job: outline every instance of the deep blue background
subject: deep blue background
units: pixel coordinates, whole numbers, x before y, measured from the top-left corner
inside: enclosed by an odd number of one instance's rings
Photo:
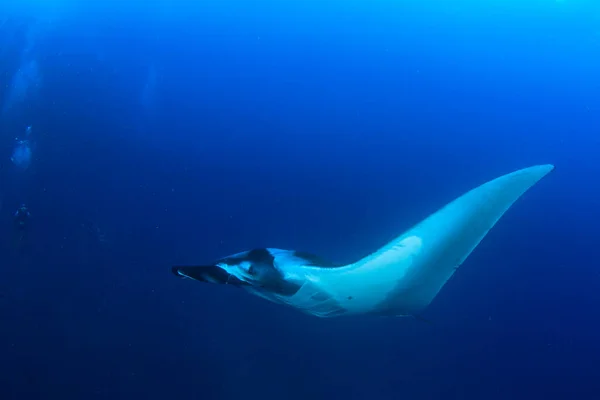
[[[2,117],[0,131],[0,399],[225,399],[229,398],[274,399],[553,399],[600,397],[600,274],[598,256],[600,212],[600,5],[595,1],[414,1],[264,1],[165,2],[22,2],[1,6],[0,99],[6,99],[25,47],[40,66],[41,84],[37,93]],[[352,261],[381,245],[463,192],[498,175],[539,163],[554,163],[558,168],[517,202],[464,264],[424,314],[431,324],[411,319],[359,318],[319,320],[230,289],[180,281],[170,274],[172,263],[201,263],[248,248],[266,246],[306,250],[340,262]],[[14,140],[29,123],[34,126],[35,160],[26,172],[9,162]],[[28,204],[34,217],[24,244],[15,242],[11,214],[22,201]],[[157,70],[153,104],[145,107],[142,95],[150,66]]]

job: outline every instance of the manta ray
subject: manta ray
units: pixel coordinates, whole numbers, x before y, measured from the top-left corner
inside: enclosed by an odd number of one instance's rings
[[[319,317],[333,317],[357,315],[396,316],[416,316],[430,304],[444,285],[513,203],[535,184],[554,169],[554,165],[537,165],[504,175],[481,185],[462,195],[374,252],[351,264],[339,265],[324,260],[317,256],[299,251],[273,248],[260,248],[234,254],[205,265],[174,266],[171,271],[179,277],[209,283],[234,286],[270,301],[295,308],[307,314]]]

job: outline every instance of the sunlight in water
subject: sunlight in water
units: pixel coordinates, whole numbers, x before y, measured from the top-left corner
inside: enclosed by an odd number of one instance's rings
[[[27,169],[31,162],[31,157],[32,153],[29,140],[19,140],[14,148],[11,160],[16,166],[23,169]]]
[[[36,91],[39,87],[41,80],[38,64],[36,60],[29,60],[31,61],[24,62],[14,75],[11,82],[9,91],[4,104],[2,112],[4,114],[11,110],[13,107],[17,106],[26,101],[28,97]]]

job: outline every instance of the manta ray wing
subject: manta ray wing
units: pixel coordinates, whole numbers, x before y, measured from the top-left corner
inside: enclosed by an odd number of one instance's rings
[[[517,199],[553,169],[553,165],[539,165],[513,172],[490,181],[468,192],[450,203],[380,249],[355,263],[336,269],[312,269],[309,275],[309,287],[321,292],[336,308],[346,310],[345,314],[367,314],[400,316],[416,314],[430,303],[448,280],[499,219]],[[322,310],[314,315],[323,316]]]

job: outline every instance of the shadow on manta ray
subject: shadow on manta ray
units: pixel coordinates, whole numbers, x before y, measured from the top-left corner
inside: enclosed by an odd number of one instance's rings
[[[414,316],[428,306],[448,280],[501,217],[520,196],[555,168],[551,165],[539,165],[513,172],[490,181],[470,191],[453,201],[377,251],[352,264],[336,265],[324,261],[313,255],[296,251],[270,248],[250,250],[229,256],[209,265],[197,266],[174,266],[171,271],[177,276],[210,283],[233,285],[268,300],[293,307],[305,313],[320,317],[332,317],[365,314],[383,316]]]

